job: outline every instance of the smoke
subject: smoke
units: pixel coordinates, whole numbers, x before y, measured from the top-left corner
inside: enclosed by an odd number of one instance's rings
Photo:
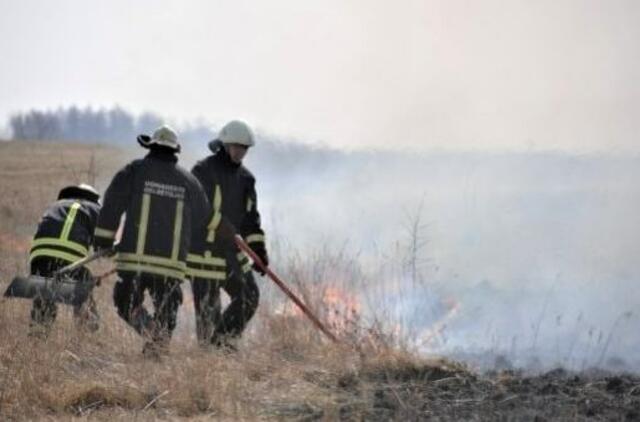
[[[638,321],[640,317],[639,251],[640,225],[636,222],[640,195],[640,157],[609,154],[580,155],[556,152],[446,152],[414,154],[395,151],[344,152],[320,146],[312,147],[262,136],[245,161],[257,180],[258,202],[267,236],[274,270],[284,274],[293,258],[312,262],[327,253],[353,266],[346,290],[357,295],[367,316],[384,321],[388,329],[403,333],[422,352],[447,354],[490,369],[497,361],[535,370],[559,365],[578,370],[598,366],[612,369],[640,371]],[[188,168],[208,154],[205,139],[184,149],[179,163]],[[267,283],[262,286],[264,299],[282,296]],[[293,283],[323,282],[309,275],[309,280],[288,280]]]
[[[640,158],[635,156],[583,155],[549,152],[499,153],[473,152],[446,152],[417,155],[391,151],[343,152],[322,148],[298,148],[267,141],[250,153],[247,164],[257,175],[260,207],[272,248],[277,247],[276,266],[293,254],[305,256],[319,250],[339,250],[356,259],[372,284],[358,287],[374,302],[371,310],[389,314],[389,326],[399,324],[416,339],[416,346],[427,352],[455,353],[487,367],[495,356],[504,355],[516,365],[534,368],[560,365],[578,370],[595,365],[639,370],[640,362],[634,355],[640,344],[637,326],[640,297],[637,283],[640,229],[636,215],[640,198]],[[410,249],[412,240],[419,240],[419,248]],[[413,274],[406,268],[413,262]]]

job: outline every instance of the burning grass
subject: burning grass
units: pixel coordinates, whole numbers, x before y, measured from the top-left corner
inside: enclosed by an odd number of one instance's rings
[[[141,341],[116,315],[112,307],[109,281],[94,291],[102,319],[102,328],[95,334],[75,330],[69,309],[62,307],[51,335],[45,340],[28,336],[29,301],[1,299],[0,314],[0,335],[5,340],[0,347],[0,414],[9,419],[52,417],[64,419],[70,416],[122,417],[126,415],[147,418],[179,416],[209,416],[250,418],[337,414],[351,394],[335,387],[350,377],[358,376],[367,360],[382,344],[367,343],[367,351],[353,349],[357,333],[358,303],[342,306],[349,293],[334,287],[297,286],[309,302],[318,304],[319,311],[346,343],[338,347],[328,343],[299,314],[267,296],[238,353],[230,355],[198,349],[194,341],[192,308],[189,293],[180,314],[180,326],[172,345],[172,353],[160,363],[145,361],[141,355]],[[119,164],[116,151],[81,147],[66,147],[64,155],[53,145],[22,143],[3,144],[3,171],[11,173],[12,185],[3,185],[2,207],[4,214],[1,233],[2,289],[15,273],[25,271],[25,259],[31,234],[44,207],[53,199],[61,186],[86,180],[90,176],[99,179],[108,178]],[[97,274],[109,267],[103,263],[93,268]]]
[[[322,340],[303,320],[295,330],[291,330],[290,321],[277,318],[255,322],[262,334],[250,336],[243,341],[239,352],[232,354],[201,350],[192,342],[173,342],[170,356],[159,362],[146,361],[140,353],[141,341],[117,318],[108,305],[108,292],[102,290],[98,299],[103,315],[103,326],[97,334],[75,331],[68,309],[62,313],[47,341],[27,336],[28,302],[4,300],[0,309],[0,335],[6,340],[0,348],[0,412],[7,418],[39,418],[46,415],[63,419],[72,415],[110,418],[114,415],[148,418],[186,416],[237,418],[337,416],[348,406],[350,415],[362,415],[370,410],[369,385],[413,379],[426,381],[464,370],[444,361],[420,361],[410,355],[390,350],[356,350],[346,345],[334,345]]]
[[[359,272],[356,265],[333,254],[322,254],[306,259],[285,259],[274,254],[274,262],[282,262],[278,271],[342,340],[337,346],[327,340],[263,278],[262,283],[263,301],[236,354],[199,349],[194,338],[193,307],[187,286],[170,355],[159,362],[145,360],[141,355],[142,341],[116,316],[111,300],[112,277],[94,291],[102,319],[100,331],[91,334],[75,329],[70,309],[61,307],[54,329],[46,341],[28,335],[29,301],[0,299],[0,420],[67,420],[73,418],[144,420],[188,418],[205,420],[216,419],[374,420],[435,418],[452,420],[531,419],[537,417],[565,419],[597,418],[602,419],[640,418],[640,380],[634,377],[556,372],[530,377],[513,370],[480,376],[461,364],[442,358],[419,356],[404,345],[406,333],[393,329],[392,320],[365,318],[366,298],[360,295],[376,283]],[[72,147],[63,164],[50,163],[58,146],[33,144],[2,144],[1,162],[11,174],[11,184],[1,185],[0,207],[3,217],[0,227],[0,289],[4,290],[12,275],[25,270],[26,245],[41,212],[62,185],[81,181],[77,176],[91,161],[92,150],[88,147]],[[119,163],[114,150],[98,150],[94,175],[107,179]],[[36,176],[20,163],[42,159],[41,165],[30,164],[38,175],[46,171],[46,185],[32,183]],[[106,262],[93,268],[97,274],[110,267]],[[455,303],[445,309],[445,317],[458,309]],[[445,327],[434,325],[434,337]]]

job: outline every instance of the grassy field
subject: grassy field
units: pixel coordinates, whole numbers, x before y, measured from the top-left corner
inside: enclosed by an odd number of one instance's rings
[[[305,284],[305,275],[326,267],[339,268],[318,255],[308,260],[297,260],[282,266],[285,275],[341,337],[340,346],[329,343],[291,308],[284,308],[265,278],[260,280],[266,295],[237,353],[229,355],[199,349],[194,339],[192,302],[186,284],[178,329],[171,345],[171,354],[160,362],[146,360],[141,356],[142,340],[117,317],[111,301],[112,277],[95,290],[102,321],[100,330],[92,334],[76,330],[69,309],[62,308],[51,335],[46,341],[28,336],[30,301],[0,298],[0,420],[134,419],[138,420],[215,419],[358,420],[420,419],[453,420],[533,420],[537,418],[565,419],[640,419],[640,380],[631,376],[614,376],[599,373],[571,374],[559,371],[529,377],[515,370],[479,375],[459,364],[435,357],[418,356],[397,345],[403,342],[358,321],[357,310],[334,307],[337,293],[327,294],[331,286]],[[0,288],[3,292],[14,275],[25,272],[30,237],[45,206],[54,199],[59,189],[66,184],[90,181],[102,190],[116,169],[130,159],[120,151],[103,147],[21,142],[0,143]],[[97,274],[110,268],[109,262],[101,262],[91,268]]]

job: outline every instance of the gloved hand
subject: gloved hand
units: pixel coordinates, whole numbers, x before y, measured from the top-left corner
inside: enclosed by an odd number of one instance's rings
[[[261,260],[265,267],[268,267],[269,263],[268,255],[265,247],[261,244],[254,245],[250,245],[251,248]],[[258,272],[260,275],[264,276],[265,272],[259,267],[257,263],[254,262],[252,267],[254,271]]]

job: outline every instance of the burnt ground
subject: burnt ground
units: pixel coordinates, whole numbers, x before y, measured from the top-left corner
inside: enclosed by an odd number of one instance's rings
[[[329,388],[338,387],[349,394],[337,417],[344,420],[423,420],[519,420],[543,421],[548,420],[603,420],[640,421],[640,377],[629,375],[619,375],[607,374],[596,371],[580,374],[558,369],[534,376],[528,376],[516,371],[507,371],[476,375],[466,370],[426,366],[388,370],[377,368],[372,371],[347,375],[339,379],[337,386],[325,386]],[[298,412],[280,414],[280,416],[297,416],[301,419],[314,419],[329,416],[320,411],[298,408]]]

